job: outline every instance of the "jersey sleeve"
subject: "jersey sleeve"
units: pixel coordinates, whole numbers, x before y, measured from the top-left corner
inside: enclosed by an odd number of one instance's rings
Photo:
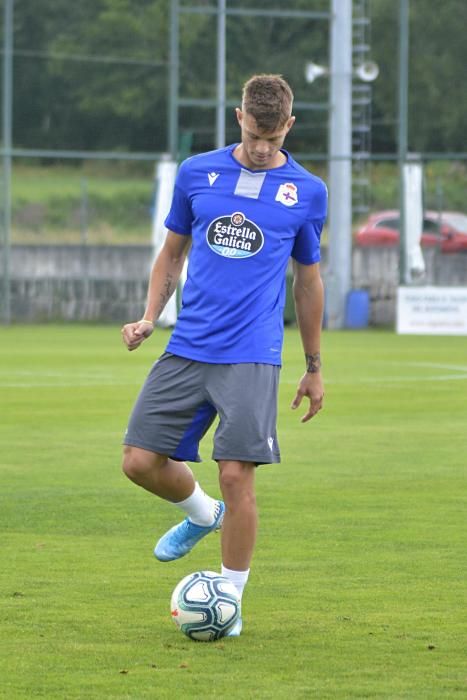
[[[191,235],[192,231],[192,225],[193,217],[190,199],[187,193],[186,183],[187,181],[187,166],[185,161],[180,167],[177,175],[170,209],[164,223],[168,229],[176,233],[184,235]]]
[[[297,234],[291,255],[299,264],[310,265],[320,261],[320,240],[323,227],[327,213],[327,189],[323,182],[319,181],[319,185],[314,190],[312,194],[307,218]]]

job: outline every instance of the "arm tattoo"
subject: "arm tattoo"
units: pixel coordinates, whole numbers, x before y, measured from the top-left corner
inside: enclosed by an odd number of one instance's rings
[[[321,362],[320,351],[312,354],[305,354],[307,369],[305,370],[309,373],[316,373],[320,371],[321,366]]]
[[[160,300],[158,314],[160,316],[173,292],[173,277],[169,272],[166,277],[165,283],[162,291],[160,294]]]

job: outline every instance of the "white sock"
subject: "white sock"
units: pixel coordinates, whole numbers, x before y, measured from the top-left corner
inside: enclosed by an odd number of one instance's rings
[[[240,571],[232,570],[226,567],[222,563],[221,575],[229,579],[236,587],[239,593],[240,599],[241,600],[243,593],[245,587],[250,573],[250,568],[245,571]]]
[[[192,522],[198,525],[205,526],[209,526],[213,524],[215,519],[215,508],[217,501],[206,494],[201,488],[198,482],[196,482],[194,491],[188,498],[180,502],[175,503],[176,506],[183,510]]]

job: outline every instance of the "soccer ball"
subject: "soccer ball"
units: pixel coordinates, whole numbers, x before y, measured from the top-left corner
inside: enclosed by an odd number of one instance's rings
[[[217,573],[209,571],[200,571],[191,574],[182,579],[174,589],[171,599],[171,612],[172,618],[179,629],[190,638],[199,641],[214,641],[226,635],[232,628],[240,615],[240,600],[238,592],[235,586],[231,581]]]

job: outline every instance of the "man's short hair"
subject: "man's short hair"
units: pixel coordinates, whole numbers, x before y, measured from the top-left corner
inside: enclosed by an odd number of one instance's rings
[[[255,119],[259,129],[266,132],[272,132],[283,127],[291,116],[293,100],[293,92],[288,84],[281,75],[269,74],[253,75],[244,85],[242,99],[242,109]]]

